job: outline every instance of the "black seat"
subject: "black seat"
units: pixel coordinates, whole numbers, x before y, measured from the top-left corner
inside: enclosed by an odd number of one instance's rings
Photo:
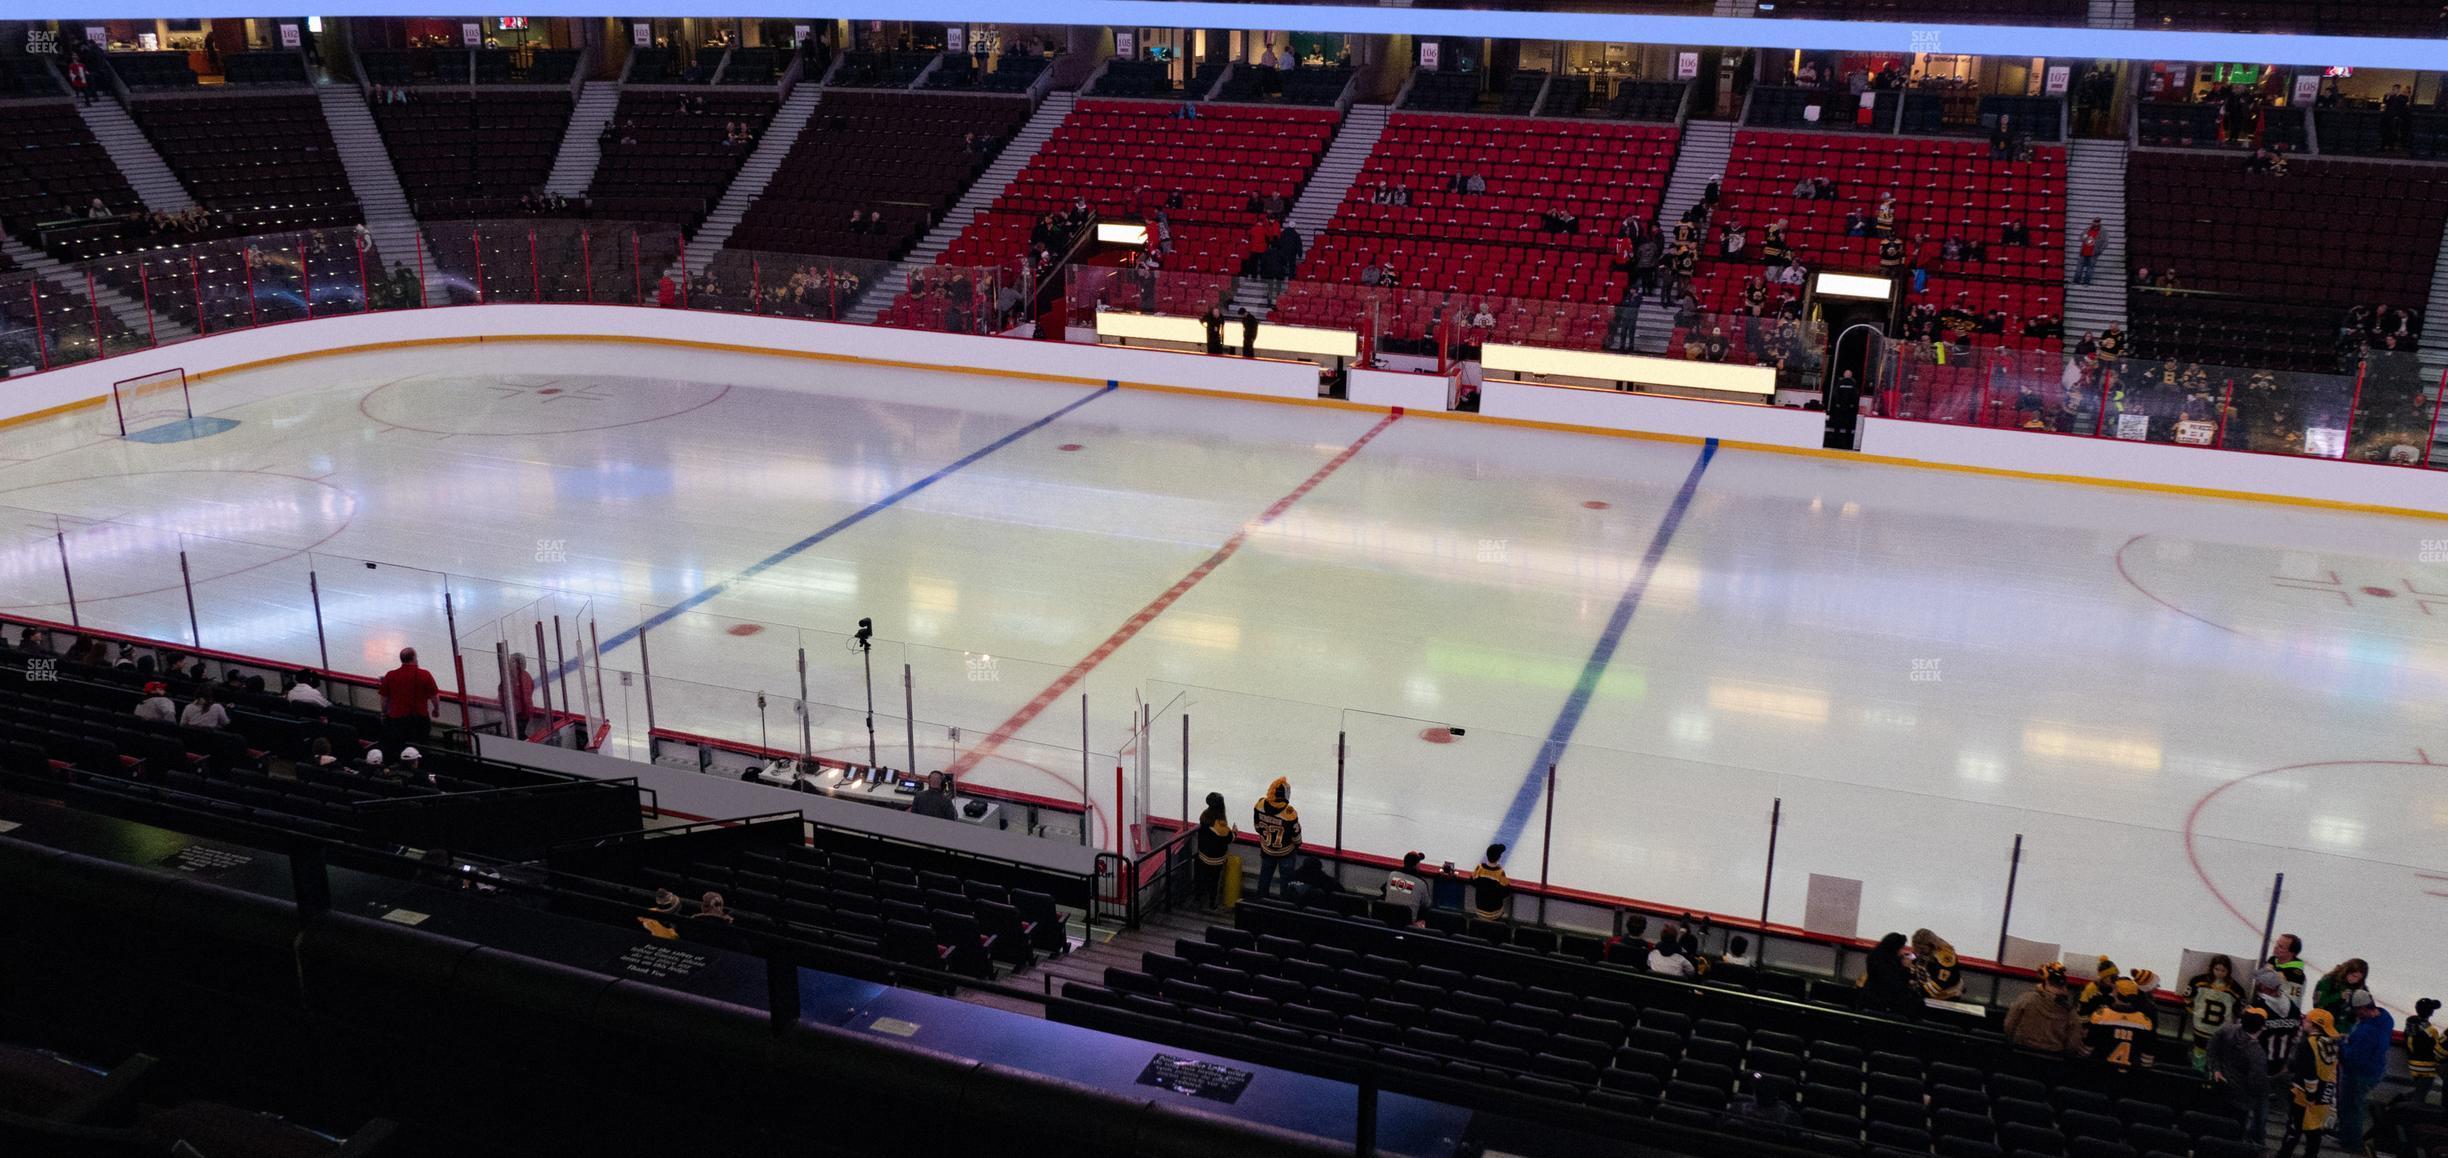
[[[2065,1154],[2065,1137],[2055,1130],[2019,1122],[2012,1122],[2004,1125],[2001,1131],[2001,1141],[2010,1152],[2017,1154],[2028,1154],[2045,1158]]]
[[[1728,1091],[1723,1087],[1678,1080],[1667,1083],[1664,1095],[1668,1102],[1714,1110],[1722,1110],[1728,1105]]]
[[[1598,1082],[1602,1088],[1619,1091],[1625,1094],[1652,1099],[1662,1095],[1664,1084],[1656,1075],[1650,1073],[1614,1067],[1601,1071]]]
[[[2005,1152],[1992,1142],[1959,1135],[1939,1137],[1936,1151],[1941,1158],[2002,1158]]]
[[[1496,1043],[1534,1051],[1542,1047],[1549,1036],[1537,1028],[1507,1021],[1498,1021],[1488,1027],[1486,1039]]]
[[[2110,1141],[2121,1141],[2126,1133],[2124,1123],[2114,1117],[2082,1110],[2067,1109],[2059,1114],[2058,1124],[2070,1140],[2088,1138]]]

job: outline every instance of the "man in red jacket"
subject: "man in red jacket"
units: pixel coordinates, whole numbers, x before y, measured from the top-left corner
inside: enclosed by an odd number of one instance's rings
[[[400,665],[382,678],[379,687],[384,715],[384,738],[386,745],[395,751],[406,745],[428,742],[432,717],[438,710],[438,687],[432,676],[417,664],[417,654],[414,648],[403,648],[399,654]]]

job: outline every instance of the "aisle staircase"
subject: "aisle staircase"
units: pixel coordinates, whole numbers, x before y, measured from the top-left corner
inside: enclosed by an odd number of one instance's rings
[[[148,209],[174,212],[193,208],[196,203],[129,114],[114,100],[105,99],[92,102],[74,102],[79,114],[111,160]]]
[[[545,184],[546,191],[574,199],[584,196],[599,163],[602,130],[611,122],[618,105],[620,85],[613,81],[587,81],[583,85]]]
[[[2441,405],[2448,406],[2448,386],[2443,386],[2443,376],[2448,374],[2448,236],[2444,236],[2440,258],[2436,267],[2425,312],[2418,357],[2424,379]],[[2448,421],[2434,423],[2434,443],[2427,461],[2436,468],[2448,469]]]
[[[2111,325],[2123,325],[2128,319],[2127,239],[2125,206],[2128,147],[2122,140],[2076,140],[2070,144],[2065,228],[2066,264],[2064,331],[2068,350],[2086,332],[2095,334]],[[2074,282],[2084,232],[2095,217],[2103,221],[2102,242],[2091,285],[2085,286]]]
[[[320,85],[316,91],[348,181],[365,217],[365,225],[383,262],[423,269],[427,299],[436,302],[446,301],[443,272],[431,256],[365,98],[354,85]]]
[[[1674,223],[1699,201],[1710,179],[1725,173],[1738,126],[1730,122],[1691,120],[1682,128],[1677,157],[1657,218],[1658,226],[1670,235]],[[1653,301],[1643,305],[1638,320],[1634,349],[1640,353],[1661,354],[1667,350],[1673,333],[1671,302],[1662,308]]]
[[[958,235],[1008,187],[1074,108],[1077,94],[1069,92],[1049,93],[1023,128],[1017,132],[958,202],[914,247],[902,261],[873,282],[844,318],[849,321],[869,325],[898,295],[911,273],[934,263]]]
[[[1386,129],[1390,111],[1386,105],[1358,104],[1351,106],[1285,219],[1298,234],[1305,253],[1317,245]],[[1284,284],[1245,276],[1236,280],[1231,306],[1265,318]]]
[[[2087,14],[2087,25],[2093,28],[2130,28],[2134,26],[2134,0],[2089,0]]]
[[[158,343],[196,337],[195,331],[165,311],[150,317],[145,303],[96,278],[92,283],[93,300],[129,330],[140,335],[151,334]],[[81,299],[86,293],[88,282],[84,272],[71,269],[48,254],[25,244],[13,236],[0,235],[0,251],[20,269],[30,272]],[[73,311],[68,316],[72,322],[82,318]]]
[[[752,202],[763,194],[786,157],[794,149],[820,101],[823,90],[817,85],[801,85],[781,104],[713,210],[689,239],[685,250],[689,275],[703,274],[743,218]]]

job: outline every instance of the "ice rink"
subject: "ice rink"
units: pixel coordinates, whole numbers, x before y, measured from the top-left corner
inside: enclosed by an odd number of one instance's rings
[[[640,346],[500,345],[319,359],[199,384],[195,410],[238,421],[228,432],[161,446],[101,438],[85,414],[0,435],[0,604],[64,621],[70,580],[85,625],[185,641],[184,549],[205,647],[378,674],[404,644],[447,669],[446,588],[468,649],[561,612],[574,664],[594,623],[615,751],[641,751],[647,663],[660,727],[799,748],[797,656],[808,655],[809,747],[863,760],[863,670],[846,634],[872,616],[879,753],[887,764],[960,768],[972,782],[1076,800],[1085,766],[1103,843],[1115,841],[1114,767],[1131,763],[1138,702],[1154,715],[1148,807],[1163,817],[1220,790],[1239,821],[1271,775],[1290,775],[1312,843],[1467,864],[1501,835],[1515,878],[1737,916],[1759,913],[1773,801],[1782,801],[1771,917],[1798,925],[1811,873],[1862,881],[1861,935],[1930,926],[1976,957],[1996,950],[2014,837],[2024,838],[2012,933],[2175,977],[2182,949],[2253,954],[2276,872],[2287,874],[2279,920],[2318,965],[2367,956],[2379,995],[2402,1010],[2448,981],[2448,523],[1408,416]],[[490,658],[466,682],[493,694]]]

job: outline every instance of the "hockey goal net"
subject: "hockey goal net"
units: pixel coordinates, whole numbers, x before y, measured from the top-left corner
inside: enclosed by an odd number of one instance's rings
[[[131,436],[172,423],[183,422],[193,417],[186,373],[180,367],[115,381],[102,421],[105,434],[121,437]]]

